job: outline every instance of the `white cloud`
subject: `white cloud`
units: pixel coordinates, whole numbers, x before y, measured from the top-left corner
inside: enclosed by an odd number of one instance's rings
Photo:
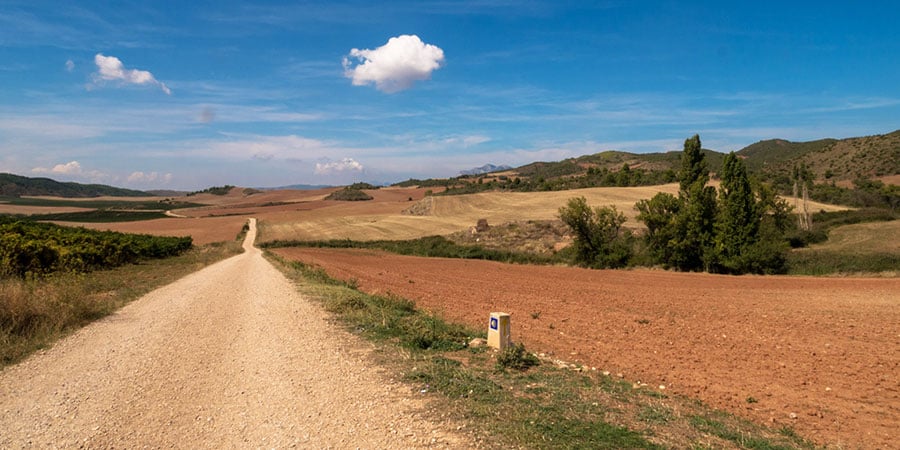
[[[82,174],[82,167],[78,161],[72,161],[64,164],[58,164],[51,168],[37,167],[31,170],[35,173],[52,174],[77,175]]]
[[[148,172],[136,171],[128,176],[127,181],[130,183],[144,183],[142,184],[154,183],[169,184],[174,176],[171,173],[161,174],[157,172]]]
[[[68,73],[69,72],[73,72],[73,71],[75,67],[75,63],[70,59],[65,62],[65,67]]]
[[[166,95],[171,95],[171,90],[163,83],[157,80],[150,72],[136,69],[126,69],[123,64],[117,57],[111,56],[105,56],[99,53],[95,55],[95,63],[98,69],[94,76],[95,83],[106,81],[116,81],[124,84],[147,85],[151,85],[158,86]]]
[[[316,175],[323,175],[337,172],[352,171],[362,172],[364,168],[363,165],[351,158],[344,158],[340,161],[335,161],[324,163],[317,163],[315,171]]]
[[[32,173],[56,176],[67,179],[73,179],[84,180],[97,183],[102,182],[116,181],[116,177],[110,175],[100,171],[94,170],[85,170],[78,161],[71,161],[67,163],[58,164],[50,168],[44,167],[36,167],[32,169]]]
[[[426,44],[416,35],[402,35],[397,37],[390,38],[386,44],[373,50],[353,48],[348,56],[343,59],[343,63],[346,77],[352,79],[352,84],[356,86],[375,84],[377,89],[386,93],[393,93],[410,88],[414,82],[429,79],[433,71],[441,67],[444,61],[444,53],[442,49],[434,45]]]

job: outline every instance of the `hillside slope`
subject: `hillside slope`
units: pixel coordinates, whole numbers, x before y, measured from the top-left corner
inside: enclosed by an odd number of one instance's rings
[[[806,165],[819,180],[852,180],[860,177],[867,178],[883,177],[900,174],[900,130],[887,134],[851,138],[839,140],[828,139],[806,142],[794,142],[778,139],[757,142],[737,152],[746,162],[751,171],[760,172],[767,178],[789,176],[794,166],[800,164]]]
[[[850,181],[861,177],[888,179],[900,175],[900,130],[888,134],[842,139],[823,139],[806,142],[793,142],[782,139],[765,140],[750,145],[735,153],[743,158],[750,172],[765,180],[770,180],[790,176],[794,166],[802,164],[809,168],[819,181]],[[598,153],[549,162],[543,161],[530,163],[501,173],[463,176],[439,182],[435,180],[412,180],[404,185],[435,186],[452,186],[482,178],[484,182],[500,179],[546,180],[575,179],[590,176],[592,170],[597,180],[578,187],[604,186],[602,177],[596,177],[597,173],[614,175],[627,165],[629,170],[645,172],[644,179],[671,180],[664,177],[654,178],[646,173],[675,172],[679,169],[681,151],[674,151],[642,154],[610,150]],[[703,149],[710,172],[717,173],[722,166],[725,154],[714,150]],[[505,187],[510,190],[530,190],[525,184]],[[632,180],[632,184],[627,183],[618,185],[646,185]],[[484,186],[483,190],[490,190],[495,186]],[[566,186],[556,186],[555,188],[570,188]]]

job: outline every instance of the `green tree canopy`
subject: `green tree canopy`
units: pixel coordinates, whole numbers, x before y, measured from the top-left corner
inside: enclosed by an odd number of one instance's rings
[[[576,259],[578,263],[589,267],[610,268],[625,267],[632,253],[631,232],[621,227],[626,221],[626,217],[612,206],[591,208],[584,197],[569,199],[566,206],[560,208],[559,217],[574,233],[574,245],[576,252]]]

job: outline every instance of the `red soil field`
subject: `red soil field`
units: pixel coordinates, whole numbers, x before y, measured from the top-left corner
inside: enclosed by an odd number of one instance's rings
[[[772,427],[788,426],[819,444],[837,448],[896,448],[900,426],[900,278],[735,277],[647,270],[605,271],[574,268],[512,265],[483,261],[406,257],[369,250],[276,249],[281,256],[321,266],[334,277],[357,280],[361,289],[371,293],[395,293],[448,320],[483,328],[491,311],[511,313],[513,340],[524,342],[529,349],[647,384],[643,389],[659,389],[700,399],[709,404]]]

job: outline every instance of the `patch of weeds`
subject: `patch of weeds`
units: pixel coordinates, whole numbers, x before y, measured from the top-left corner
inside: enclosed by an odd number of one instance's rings
[[[761,450],[786,450],[796,448],[796,446],[811,447],[811,445],[805,442],[793,442],[789,444],[784,444],[776,443],[771,440],[760,436],[751,429],[755,427],[751,424],[745,424],[727,423],[735,420],[722,413],[718,413],[716,419],[708,416],[697,415],[690,417],[690,422],[693,427],[700,431],[734,443],[743,448]]]
[[[537,448],[571,448],[564,444],[560,446],[557,442],[585,443],[584,447],[576,444],[573,448],[610,449],[641,448],[661,448],[650,443],[639,434],[624,427],[617,426],[602,422],[589,422],[570,419],[563,419],[554,421],[534,423],[535,431],[543,438],[543,442],[537,442],[533,444]]]
[[[451,398],[461,398],[476,397],[482,401],[497,401],[503,396],[503,388],[489,379],[478,376],[471,371],[467,370],[457,361],[446,358],[431,358],[427,360],[417,362],[417,367],[413,371],[406,375],[405,379],[422,384],[423,388],[439,392]]]
[[[670,408],[669,408],[664,405],[646,405],[641,408],[637,416],[639,420],[649,423],[666,423],[673,420],[674,416]]]
[[[535,311],[530,314],[531,318],[536,320],[540,318],[541,314],[541,311]]]
[[[36,350],[46,347],[56,340],[93,321],[112,313],[121,307],[158,287],[171,283],[186,275],[225,258],[238,254],[242,251],[239,243],[231,242],[194,247],[178,256],[162,259],[147,260],[139,264],[128,264],[113,269],[96,271],[85,274],[59,273],[49,277],[22,279],[0,277],[0,368],[19,361]]]
[[[503,371],[507,369],[522,370],[526,370],[531,367],[536,366],[540,363],[539,359],[534,355],[526,351],[524,344],[518,343],[509,346],[498,355],[496,365],[497,370]]]

